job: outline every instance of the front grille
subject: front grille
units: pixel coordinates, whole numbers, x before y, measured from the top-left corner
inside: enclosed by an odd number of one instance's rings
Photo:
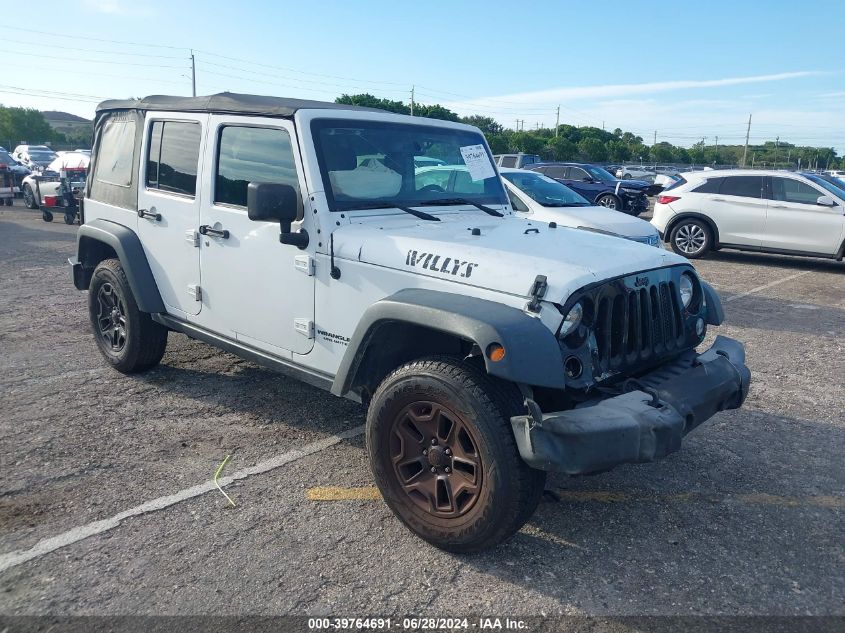
[[[599,288],[595,295],[594,302],[595,309],[594,330],[596,346],[593,361],[598,375],[604,375],[647,364],[653,360],[683,350],[687,337],[683,325],[683,314],[675,281],[660,281],[634,289],[625,284],[612,284]]]

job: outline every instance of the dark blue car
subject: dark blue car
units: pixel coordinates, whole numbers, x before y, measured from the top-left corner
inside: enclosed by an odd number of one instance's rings
[[[528,165],[524,168],[537,171],[562,183],[596,204],[637,216],[648,208],[647,195],[652,193],[653,185],[647,182],[635,180],[619,180],[602,168],[593,165],[581,163],[548,162]]]

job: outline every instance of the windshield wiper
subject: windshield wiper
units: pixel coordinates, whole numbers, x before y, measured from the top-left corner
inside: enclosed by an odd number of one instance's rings
[[[428,200],[420,203],[420,206],[437,206],[460,205],[469,205],[473,206],[492,216],[501,217],[505,216],[502,213],[479,203],[463,198],[451,198],[447,199]]]
[[[412,209],[412,208],[390,203],[370,203],[372,204],[360,205],[356,205],[350,209],[358,210],[377,209],[387,209],[396,208],[421,219],[432,221],[440,221],[440,218],[419,210]]]

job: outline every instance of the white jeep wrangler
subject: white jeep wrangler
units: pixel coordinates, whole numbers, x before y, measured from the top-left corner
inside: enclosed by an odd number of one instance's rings
[[[152,97],[136,101],[106,101],[99,108],[73,275],[77,289],[87,290],[91,324],[99,350],[115,369],[127,373],[147,370],[161,361],[170,330],[185,334],[368,406],[366,444],[376,483],[389,507],[415,534],[441,548],[467,553],[501,543],[529,519],[540,500],[547,471],[575,474],[599,472],[623,463],[653,461],[679,449],[684,435],[721,410],[739,407],[746,397],[750,379],[741,343],[720,336],[703,354],[695,351],[707,328],[724,320],[719,298],[684,258],[643,244],[514,217],[482,133],[472,126],[335,104],[224,93],[204,98]],[[427,179],[429,161],[457,166],[447,183]]]

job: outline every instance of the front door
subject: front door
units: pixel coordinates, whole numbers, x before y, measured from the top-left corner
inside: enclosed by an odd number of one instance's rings
[[[199,159],[204,149],[205,127],[209,115],[151,113],[147,116],[141,162],[138,201],[138,232],[167,311],[182,318],[199,313],[202,306],[198,292],[200,281],[200,253],[194,236],[200,215],[200,191],[201,167]]]
[[[787,250],[808,253],[835,254],[842,242],[845,229],[845,211],[842,206],[827,207],[817,203],[818,198],[823,195],[831,197],[829,192],[818,189],[796,178],[774,176],[770,177],[770,187],[767,216],[763,246],[767,248]]]
[[[279,243],[280,228],[277,222],[250,221],[247,212],[247,187],[250,182],[268,182],[292,185],[299,191],[305,207],[305,187],[293,125],[289,121],[224,115],[211,115],[205,162],[209,167],[204,180],[209,196],[203,200],[197,229],[202,231],[200,253],[203,310],[196,320],[198,324],[237,341],[284,357],[307,353],[313,348],[314,291],[313,260],[314,238],[307,250]]]

